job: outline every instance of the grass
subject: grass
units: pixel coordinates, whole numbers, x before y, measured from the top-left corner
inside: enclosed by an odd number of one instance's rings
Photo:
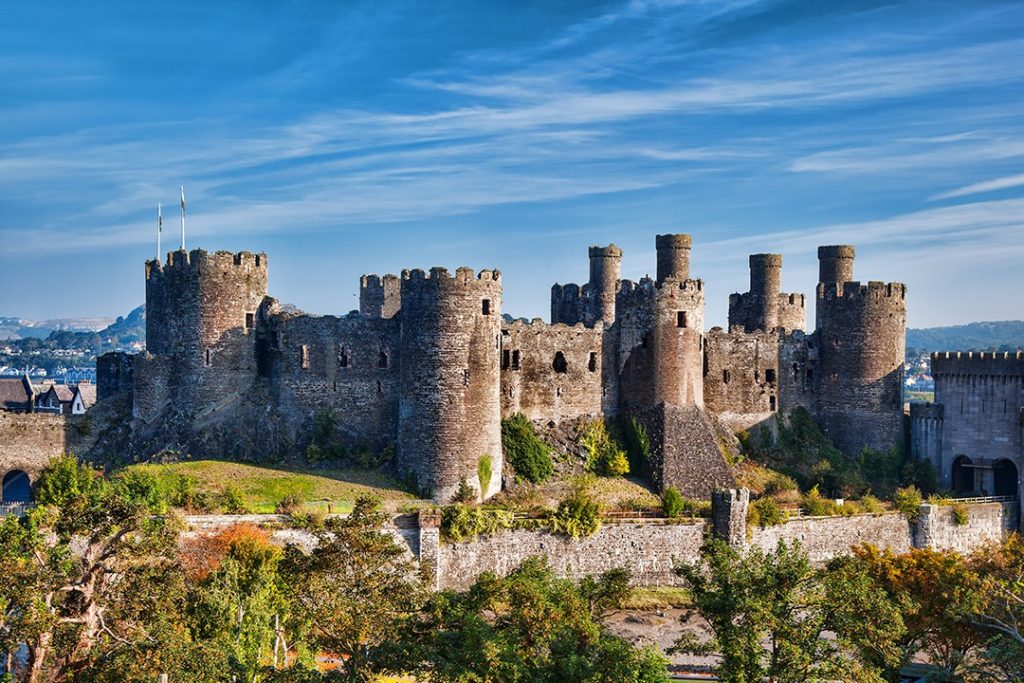
[[[621,609],[638,610],[654,610],[686,607],[691,604],[691,599],[686,589],[679,587],[657,586],[653,587],[637,587],[632,589],[628,597],[624,599],[620,607]]]
[[[918,402],[934,402],[934,391],[912,391],[908,390],[904,392],[904,400],[911,403]]]
[[[655,510],[661,510],[660,497],[642,479],[633,476],[621,477],[601,477],[590,475],[584,478],[587,492],[606,510],[631,509],[641,508]],[[513,503],[522,509],[528,509],[534,507],[556,507],[559,502],[571,493],[576,477],[550,481],[537,485],[522,484],[518,489],[499,493],[492,501]]]
[[[280,501],[289,496],[296,498],[309,511],[313,510],[339,512],[350,512],[354,502],[360,495],[369,494],[380,499],[386,509],[395,510],[413,502],[415,497],[404,490],[395,480],[377,471],[354,469],[320,470],[263,466],[217,460],[200,460],[168,464],[140,464],[127,467],[153,473],[167,490],[172,490],[181,477],[189,477],[195,480],[197,489],[202,492],[217,494],[222,493],[230,486],[239,490],[248,510],[258,513],[272,513]]]

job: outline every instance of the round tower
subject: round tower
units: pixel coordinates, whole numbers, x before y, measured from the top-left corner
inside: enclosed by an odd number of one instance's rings
[[[779,324],[778,316],[779,298],[781,291],[781,278],[782,254],[752,254],[749,258],[750,280],[750,300],[747,325],[748,329],[774,330]]]
[[[195,413],[222,399],[225,394],[236,392],[254,379],[256,374],[254,331],[257,310],[267,293],[267,258],[265,254],[220,252],[210,253],[203,250],[170,252],[166,264],[150,261],[146,263],[146,334],[147,352],[169,371],[166,398],[186,413]]]
[[[849,245],[818,246],[819,272],[819,283],[845,283],[853,280],[853,265],[855,254],[854,246]]]
[[[591,309],[589,318],[586,322],[591,325],[599,319],[609,326],[615,319],[615,303],[621,271],[622,250],[613,244],[606,247],[593,246],[589,248],[590,271],[589,288],[591,299]]]
[[[500,397],[501,307],[502,292],[499,271],[481,271],[477,276],[471,268],[459,268],[454,277],[444,268],[433,268],[428,275],[421,270],[403,271],[401,286],[401,370],[397,456],[398,475],[408,478],[437,502],[448,503],[463,480],[486,499],[500,490],[502,465]],[[489,472],[489,480],[481,482],[481,476]]]
[[[665,235],[656,235],[657,271],[656,283],[661,284],[666,278],[671,277],[681,280],[689,279],[690,254],[692,245],[692,237],[688,234],[667,234]]]
[[[856,457],[864,446],[883,451],[900,443],[903,437],[902,370],[905,357],[906,289],[902,283],[871,282],[865,285],[855,281],[847,281],[840,286],[833,283],[820,283],[818,287],[816,344],[818,348],[818,365],[815,378],[818,412],[822,427],[835,444],[848,455]]]
[[[654,368],[654,405],[664,403],[681,406],[691,405],[704,406],[703,382],[703,360],[704,300],[703,281],[690,279],[679,280],[669,276],[664,282],[657,286],[654,303],[654,324],[652,332]]]

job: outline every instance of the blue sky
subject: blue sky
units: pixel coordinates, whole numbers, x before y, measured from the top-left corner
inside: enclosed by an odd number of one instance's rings
[[[728,293],[747,289],[747,254],[766,250],[784,254],[783,288],[812,294],[818,244],[855,243],[858,278],[906,281],[912,327],[1024,317],[1024,4],[1011,2],[732,1],[528,2],[179,2],[4,3],[0,54],[0,314],[34,318],[122,314],[144,300],[143,262],[155,252],[155,203],[165,204],[165,248],[176,245],[178,185],[187,188],[189,247],[269,252],[271,294],[315,313],[343,313],[357,306],[358,275],[437,265],[502,269],[505,313],[547,317],[550,284],[587,279],[587,245],[613,241],[625,249],[623,276],[635,279],[654,271],[654,234],[689,231],[694,237],[692,273],[706,280],[708,325],[725,323]]]

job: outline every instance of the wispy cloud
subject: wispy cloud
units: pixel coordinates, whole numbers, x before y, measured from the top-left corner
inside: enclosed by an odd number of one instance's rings
[[[1024,173],[971,184],[952,190],[934,195],[929,198],[930,201],[941,200],[1017,187],[1024,186]]]

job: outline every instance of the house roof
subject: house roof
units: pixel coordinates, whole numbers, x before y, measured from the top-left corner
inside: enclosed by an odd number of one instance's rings
[[[60,401],[63,403],[72,401],[74,397],[74,390],[66,384],[54,384],[52,389]]]
[[[25,376],[18,378],[0,378],[0,409],[4,410],[23,411],[30,409],[33,398],[33,392],[30,380]]]
[[[84,408],[87,409],[96,403],[97,397],[97,388],[95,384],[87,383],[83,383],[76,386],[75,390],[81,397]]]

